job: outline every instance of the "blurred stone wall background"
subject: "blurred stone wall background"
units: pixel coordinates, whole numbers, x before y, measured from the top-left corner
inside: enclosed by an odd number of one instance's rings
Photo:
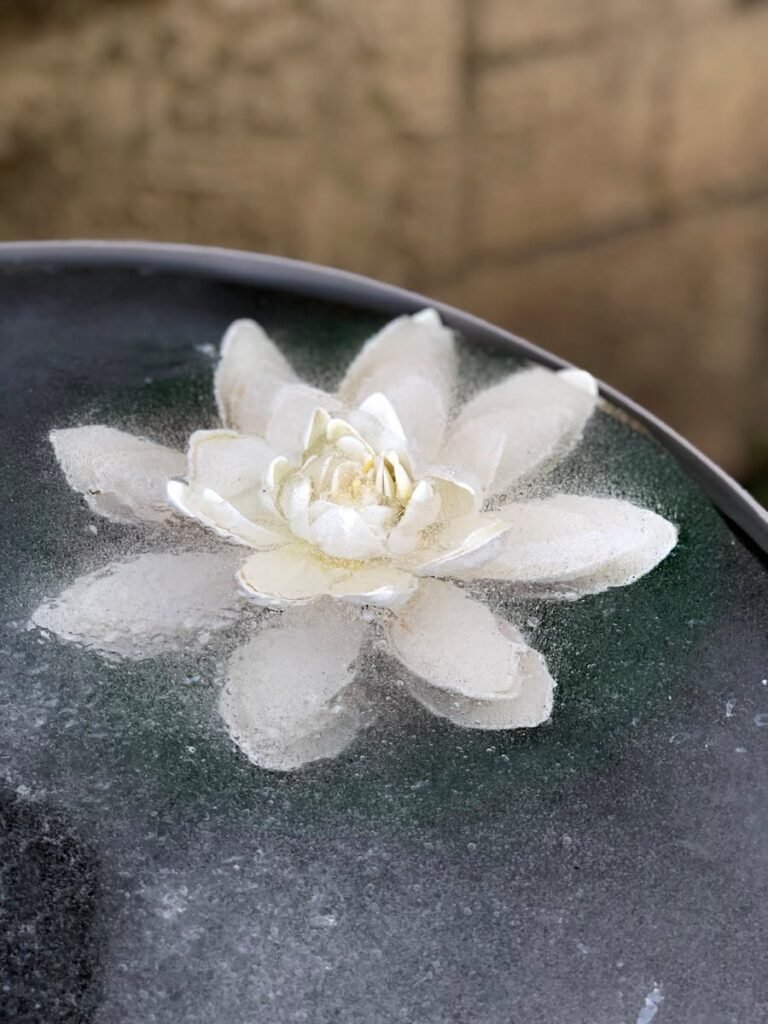
[[[755,0],[16,0],[0,0],[0,238],[141,237],[258,249],[345,267],[431,293],[497,322],[594,371],[653,409],[737,474],[749,474],[768,429],[768,4]]]

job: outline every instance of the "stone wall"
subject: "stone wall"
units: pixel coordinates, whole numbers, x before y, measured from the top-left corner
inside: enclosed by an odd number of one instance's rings
[[[734,471],[743,473],[751,450],[768,432],[768,4],[757,0],[153,0],[0,0],[0,238],[147,237],[258,249],[346,267],[428,292],[486,316],[593,370],[653,409]]]

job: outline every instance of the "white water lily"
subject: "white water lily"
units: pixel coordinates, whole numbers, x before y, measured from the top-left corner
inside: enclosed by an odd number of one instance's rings
[[[51,442],[68,481],[96,513],[119,522],[146,522],[177,530],[187,520],[222,539],[218,555],[207,550],[138,556],[80,579],[54,601],[41,604],[31,619],[39,627],[113,657],[142,658],[198,642],[231,623],[243,599],[280,612],[230,657],[218,709],[232,736],[253,763],[283,771],[339,753],[363,724],[356,662],[371,621],[382,627],[388,649],[404,667],[405,685],[421,705],[463,727],[486,729],[531,728],[550,718],[555,685],[542,655],[529,646],[519,631],[461,588],[467,580],[505,581],[523,594],[570,599],[631,583],[655,567],[677,543],[676,527],[655,513],[618,499],[559,494],[530,501],[522,489],[576,446],[598,401],[595,380],[580,370],[524,369],[476,395],[451,419],[458,373],[454,338],[433,310],[396,319],[366,343],[333,395],[304,383],[260,327],[250,320],[235,321],[224,338],[214,386],[223,427],[192,434],[187,455],[101,425],[54,431]]]

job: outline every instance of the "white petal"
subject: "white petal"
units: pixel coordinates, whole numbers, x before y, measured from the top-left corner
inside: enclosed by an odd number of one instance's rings
[[[413,493],[413,484],[406,470],[402,464],[396,452],[386,452],[386,456],[392,465],[394,474],[395,492],[397,498],[400,502],[404,503],[408,502]]]
[[[348,419],[340,417],[334,417],[329,420],[326,430],[326,435],[327,439],[330,443],[335,444],[344,439],[352,438],[365,447],[366,441],[357,429]]]
[[[677,542],[677,528],[658,514],[621,500],[559,494],[549,499],[508,505],[494,513],[508,524],[508,532],[503,536],[501,549],[494,559],[466,575],[476,578],[488,578],[512,581],[533,593],[571,598],[631,583],[650,571],[668,555]]]
[[[328,427],[331,417],[328,411],[323,408],[316,408],[313,413],[303,440],[303,446],[304,450],[310,449],[319,440],[326,437]]]
[[[226,430],[201,430],[192,434],[189,442],[187,475],[190,485],[196,489],[209,488],[236,505],[244,514],[261,509],[259,496],[264,487],[272,464],[276,457],[275,452],[263,439]]]
[[[589,373],[581,369],[571,367],[556,372],[559,378],[575,387],[579,388],[592,397],[597,398],[599,395],[599,387],[595,378]]]
[[[472,474],[441,466],[431,466],[426,473],[441,498],[443,518],[448,521],[476,513],[480,509],[482,502],[482,494],[479,481]]]
[[[557,373],[540,367],[514,374],[501,383],[483,391],[466,405],[450,430],[440,458],[446,464],[474,469],[487,493],[500,493],[521,480],[542,471],[566,455],[580,441],[585,425],[595,409],[597,399],[591,376],[581,371],[568,370]]]
[[[344,410],[343,421],[354,429],[356,436],[360,438],[366,450],[363,462],[376,452],[392,449],[410,466],[404,429],[393,407],[383,395],[375,393],[370,400],[381,399],[382,408],[378,409],[378,415],[374,415],[366,409],[369,399],[360,408]],[[384,411],[384,402],[389,408],[389,412]]]
[[[225,627],[233,620],[242,604],[235,582],[234,573],[237,563],[228,554],[185,553],[181,554],[148,554],[109,565],[103,569],[80,578],[56,598],[44,603],[32,614],[31,621],[35,626],[55,634],[64,640],[81,644],[103,654],[137,660],[152,657],[169,650],[184,650],[190,646],[207,642],[211,632]]]
[[[361,714],[350,688],[355,674],[354,663],[364,636],[364,626],[359,617],[326,601],[310,609],[293,609],[283,613],[234,653],[227,668],[227,678],[219,703],[219,711],[233,739],[253,763],[275,771],[295,770],[312,761],[337,755],[352,741],[362,724]]]
[[[390,499],[394,497],[395,490],[395,486],[388,469],[385,465],[383,458],[379,456],[376,460],[375,479],[374,481],[377,491],[383,495],[385,499]]]
[[[445,525],[410,562],[413,570],[425,575],[431,575],[434,568],[436,575],[450,575],[439,570],[446,557],[465,555],[485,545],[492,537],[486,534],[475,534],[477,528],[491,526],[491,519],[479,518],[480,496],[477,481],[463,478],[458,472],[442,467],[430,467],[428,478],[417,485],[417,489],[428,484],[430,491],[429,504],[424,516],[432,523]],[[410,503],[400,523],[390,536],[390,550],[394,554],[402,557],[415,549],[408,539],[413,537],[412,526],[417,524],[420,517],[414,508],[416,523],[412,524]],[[500,531],[494,529],[493,536]]]
[[[265,483],[268,490],[272,491],[278,487],[297,467],[286,458],[282,456],[277,456],[269,465],[265,479]]]
[[[416,584],[412,576],[385,563],[358,567],[340,566],[317,558],[312,549],[305,545],[293,545],[274,551],[262,552],[252,555],[242,567],[238,575],[238,581],[251,599],[260,605],[276,609],[307,604],[323,596],[330,596],[347,603],[388,607],[395,607],[405,602],[413,591]]]
[[[312,541],[329,557],[347,560],[361,560],[383,556],[385,551],[382,541],[355,508],[322,502],[323,510],[312,523],[311,528]]]
[[[230,503],[210,489],[195,490],[181,480],[171,480],[167,486],[168,499],[182,515],[193,519],[222,538],[256,549],[269,549],[289,542],[291,538],[287,530],[280,529],[278,521],[266,515],[258,520],[246,518]]]
[[[360,411],[374,417],[385,431],[397,437],[400,442],[405,443],[406,439],[406,434],[394,408],[388,398],[380,393],[373,393],[367,397],[360,407]]]
[[[231,324],[224,337],[221,348],[221,358],[215,374],[215,395],[220,416],[224,425],[248,434],[264,435],[267,427],[270,406],[281,388],[296,381],[297,376],[284,356],[259,325],[250,320],[238,320]]]
[[[422,581],[416,595],[394,619],[389,633],[393,652],[418,679],[408,684],[412,695],[432,711],[464,727],[487,729],[506,729],[537,726],[550,716],[555,685],[540,654],[527,646],[515,627],[492,614],[488,608],[467,596],[454,586],[436,580]]]
[[[313,538],[310,523],[310,506],[312,495],[312,488],[311,481],[302,474],[296,474],[285,482],[280,492],[279,505],[294,537],[309,541]]]
[[[405,316],[395,319],[368,341],[350,366],[338,392],[341,401],[352,406],[358,405],[375,393],[383,393],[394,408],[411,447],[420,458],[428,460],[435,456],[452,402],[457,370],[455,346],[452,332],[443,325],[434,310],[428,315]]]
[[[389,388],[388,397],[401,420],[409,449],[422,466],[436,458],[442,446],[448,424],[451,401],[450,395],[440,389],[438,385],[423,377],[415,376],[409,372],[405,379]]]
[[[576,402],[574,414],[594,411],[594,402],[582,403],[583,396],[594,399],[597,394],[597,388],[593,378],[585,371],[570,369],[555,371],[542,367],[534,367],[516,372],[499,383],[479,392],[463,407],[456,422],[461,425],[475,418],[493,412],[502,412],[512,407],[533,412],[551,406]]]
[[[363,567],[335,581],[330,591],[330,596],[353,605],[365,606],[370,605],[394,609],[404,606],[414,594],[420,582],[409,573],[385,564],[380,564],[375,566]]]
[[[396,510],[390,506],[380,505],[374,505],[360,506],[358,509],[359,514],[363,520],[375,533],[379,533],[383,530],[387,530],[392,527],[397,515]]]
[[[496,558],[501,548],[504,536],[509,528],[507,522],[494,513],[478,514],[474,513],[448,522],[446,527],[431,544],[415,553],[410,563],[411,570],[418,576],[450,577],[473,573],[480,576],[484,564]]]
[[[319,389],[303,383],[294,383],[281,389],[275,396],[269,411],[269,418],[265,436],[271,447],[282,455],[289,457],[299,457],[303,451],[309,427],[315,424],[318,408],[328,412],[340,410],[340,404],[334,397]]]
[[[417,323],[428,325],[437,328],[442,326],[442,321],[438,312],[433,308],[427,307],[412,315],[412,320]]]
[[[544,658],[538,651],[523,644],[517,652],[515,670],[517,677],[522,681],[519,696],[487,701],[467,698],[418,679],[409,683],[408,688],[412,696],[434,714],[448,719],[460,727],[489,730],[531,728],[541,725],[549,719],[552,714],[556,684],[549,672]]]
[[[84,495],[88,504],[94,512],[118,522],[163,522],[173,514],[166,497],[166,481],[184,472],[186,460],[181,453],[139,437],[105,426],[95,425],[76,428],[51,431],[50,438],[56,457],[70,486]]]
[[[262,439],[225,430],[196,431],[190,438],[187,475],[190,483],[172,479],[167,486],[168,499],[178,511],[225,538],[256,548],[270,547],[285,541],[288,531],[265,492],[266,482],[275,461],[274,454]]]
[[[395,385],[407,375],[413,374],[438,381],[441,387],[450,390],[454,387],[456,371],[456,356],[452,332],[442,324],[438,316],[425,318],[417,316],[402,316],[392,321],[366,342],[361,351],[349,367],[338,391],[340,399],[349,405],[358,405],[377,390],[388,396],[389,386],[370,390],[368,382],[375,376],[381,376],[386,385]]]
[[[262,606],[279,610],[295,605],[307,604],[328,593],[333,583],[333,574],[327,565],[314,557],[307,546],[295,544],[271,551],[258,552],[247,559],[238,572],[237,579],[251,600]]]
[[[335,440],[335,447],[345,456],[359,466],[364,464],[371,455],[371,449],[364,440],[350,435],[339,437]]]
[[[393,556],[409,555],[418,545],[420,533],[436,522],[441,512],[441,500],[436,488],[430,480],[421,480],[416,485],[403,515],[398,523],[391,531],[387,540],[387,548]]]

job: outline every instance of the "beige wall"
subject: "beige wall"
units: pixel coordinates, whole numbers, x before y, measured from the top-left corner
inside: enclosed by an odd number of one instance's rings
[[[137,236],[259,249],[342,266],[429,292],[492,319],[589,368],[652,408],[736,472],[743,471],[750,450],[768,431],[768,4],[753,0],[90,0],[0,0],[0,238]]]

